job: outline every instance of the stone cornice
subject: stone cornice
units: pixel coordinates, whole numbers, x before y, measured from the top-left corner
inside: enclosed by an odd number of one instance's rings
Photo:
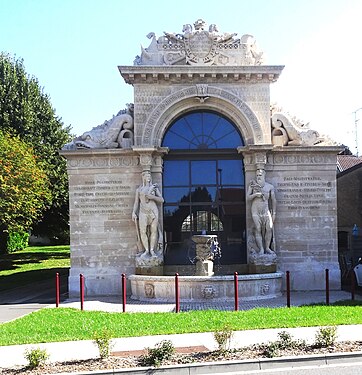
[[[260,66],[118,66],[119,71],[127,84],[134,84],[145,83],[150,84],[158,82],[187,83],[197,82],[210,83],[225,83],[232,82],[259,83],[257,82],[269,83],[277,81],[284,67],[279,65],[275,66],[262,65]]]
[[[116,156],[131,155],[135,155],[135,152],[131,149],[123,149],[119,148],[109,149],[89,149],[83,148],[85,149],[67,150],[60,150],[59,153],[60,155],[66,157],[64,158],[82,157],[87,156],[85,157],[102,156]]]
[[[309,153],[321,152],[326,153],[333,153],[337,154],[343,150],[343,147],[339,146],[333,146],[315,145],[313,146],[274,146],[272,152],[276,153],[280,152],[285,153],[299,153],[297,152],[304,153],[306,152]]]

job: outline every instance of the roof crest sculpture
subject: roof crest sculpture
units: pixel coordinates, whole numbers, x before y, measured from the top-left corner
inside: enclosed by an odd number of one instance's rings
[[[141,47],[141,56],[136,56],[134,65],[147,65],[151,66],[164,65],[185,65],[208,66],[212,65],[227,66],[242,66],[259,65],[263,64],[263,54],[257,46],[255,38],[252,35],[246,34],[238,38],[236,33],[224,33],[220,34],[218,28],[214,23],[207,27],[206,22],[199,18],[193,25],[189,24],[184,24],[181,34],[164,32],[164,35],[157,38],[154,32],[149,33],[147,36],[151,41],[150,45],[146,48]]]

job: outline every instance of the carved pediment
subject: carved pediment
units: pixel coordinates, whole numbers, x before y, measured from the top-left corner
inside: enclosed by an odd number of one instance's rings
[[[261,65],[263,62],[263,53],[258,49],[255,39],[252,35],[246,34],[239,38],[236,33],[219,33],[217,26],[212,23],[207,29],[205,21],[198,19],[193,26],[189,24],[184,25],[181,34],[164,32],[163,36],[156,38],[155,32],[150,33],[146,36],[151,39],[150,45],[146,48],[142,48],[141,56],[137,56],[134,62],[135,65],[213,65],[230,66]]]

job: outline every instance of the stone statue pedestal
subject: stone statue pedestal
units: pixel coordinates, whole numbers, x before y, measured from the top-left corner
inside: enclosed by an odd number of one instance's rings
[[[196,268],[195,275],[198,276],[212,276],[214,275],[213,268],[213,262],[210,260],[206,260],[204,261],[197,261],[196,264]]]
[[[249,274],[258,274],[271,273],[275,273],[276,271],[276,264],[265,265],[259,264],[261,265],[253,264],[249,264],[248,266],[248,270]]]
[[[136,255],[135,259],[136,261],[136,268],[152,268],[156,267],[163,266],[164,261],[162,253],[155,253],[154,257],[149,254],[145,253],[141,253],[141,254]]]
[[[216,235],[194,235],[191,239],[196,245],[196,258],[195,256],[196,263],[196,267],[195,276],[211,276],[214,274],[213,269],[213,245],[218,242]]]
[[[276,272],[276,267],[277,257],[275,253],[273,252],[266,254],[261,254],[257,252],[253,251],[252,250],[249,254],[248,265],[248,270],[250,274],[256,274],[271,273]]]

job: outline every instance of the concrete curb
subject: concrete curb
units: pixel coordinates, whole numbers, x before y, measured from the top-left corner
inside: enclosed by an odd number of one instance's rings
[[[255,360],[227,361],[197,363],[184,365],[176,365],[162,366],[157,368],[153,367],[143,367],[106,370],[86,372],[79,372],[68,374],[71,375],[113,375],[117,374],[134,375],[153,375],[157,374],[180,375],[225,374],[236,374],[249,371],[272,370],[311,366],[322,366],[356,362],[362,362],[362,352],[355,352],[351,353],[336,353],[316,355],[292,357],[266,358]]]

